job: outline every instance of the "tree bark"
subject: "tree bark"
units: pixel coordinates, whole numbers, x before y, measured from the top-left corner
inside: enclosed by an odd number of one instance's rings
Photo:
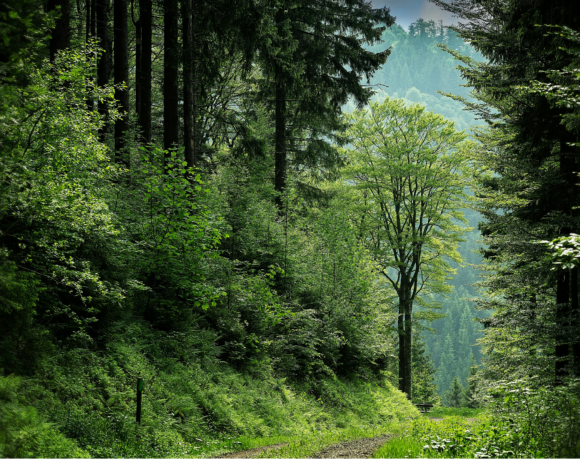
[[[404,340],[405,344],[404,349],[404,364],[403,368],[404,372],[404,391],[408,399],[412,401],[412,302],[408,299],[405,311],[405,331]]]
[[[572,344],[573,366],[573,373],[575,377],[580,377],[580,340],[579,338],[580,332],[579,328],[580,324],[580,311],[578,299],[578,267],[574,267],[571,271],[571,285],[571,304],[572,326],[572,333],[575,338]]]
[[[142,58],[141,26],[141,18],[135,21],[135,0],[131,0],[131,16],[135,29],[136,40],[135,47],[135,112],[138,117],[141,110],[141,86],[140,81],[142,70],[142,66],[141,62]]]
[[[570,270],[558,270],[556,288],[556,328],[557,326],[555,353],[555,383],[558,385],[562,384],[565,377],[569,376],[570,366],[570,338],[569,334],[571,315],[571,306],[570,297],[571,291]],[[576,177],[574,173],[576,166],[575,155],[570,150],[567,142],[572,141],[568,133],[562,133],[560,140],[559,171],[561,177],[567,184],[562,195],[558,197],[558,208],[566,215],[571,215],[573,210]],[[564,236],[571,234],[571,229],[564,225],[559,231],[559,235]],[[577,292],[575,301],[577,302]]]
[[[127,12],[128,0],[114,0],[114,41],[115,45],[114,56],[114,79],[116,85],[125,84],[125,89],[115,88],[115,98],[119,103],[119,111],[122,117],[115,121],[115,153],[117,162],[129,167],[129,160],[125,151],[125,137],[129,127],[128,119],[129,103],[129,95],[128,86],[129,74],[128,51],[128,30],[127,26],[128,16]]]
[[[94,38],[95,34],[95,0],[86,0],[86,35],[85,39],[87,44]],[[91,112],[94,110],[94,101],[91,96],[86,102],[88,111]],[[89,84],[93,81],[93,77],[88,77],[88,84],[87,91],[89,88]]]
[[[275,114],[275,191],[278,192],[276,199],[276,204],[280,213],[284,210],[283,196],[286,186],[287,152],[286,121],[286,92],[284,83],[280,81],[276,81],[275,98],[276,99]]]
[[[99,46],[102,50],[97,66],[97,86],[102,87],[108,84],[110,71],[109,66],[110,61],[107,52],[109,48],[108,37],[108,0],[96,0],[96,17],[97,37],[99,42]],[[106,120],[108,113],[107,105],[99,100],[98,103],[98,110],[102,117]],[[103,141],[106,133],[106,123],[100,130],[100,137]]]
[[[559,270],[557,281],[556,306],[556,326],[558,331],[556,336],[555,357],[555,380],[557,385],[563,384],[563,379],[569,375],[569,347],[567,330],[569,326],[570,294],[570,274],[569,270]]]
[[[192,0],[182,0],[183,42],[183,78],[184,110],[184,137],[185,157],[188,167],[195,167],[197,161],[196,156],[195,121],[195,105],[194,78],[193,43],[193,35]]]
[[[179,60],[178,37],[178,5],[177,0],[165,0],[164,3],[164,105],[164,149],[167,151],[166,156],[166,162],[170,156],[169,150],[178,146],[179,140],[178,91],[178,66]]]
[[[398,375],[399,381],[398,388],[401,392],[405,392],[405,374],[404,370],[405,356],[405,341],[404,337],[405,331],[405,309],[404,304],[399,297],[399,305],[398,322],[397,326],[398,332],[399,351],[398,354],[399,361],[398,370]]]
[[[140,0],[139,4],[140,10],[140,15],[139,19],[141,34],[141,51],[140,55],[141,71],[137,74],[136,83],[140,97],[138,112],[138,123],[142,131],[142,136],[143,142],[147,144],[151,143],[152,137],[151,107],[152,99],[151,95],[152,91],[152,61],[151,57],[152,49],[152,0]]]
[[[51,32],[51,36],[49,45],[50,61],[53,62],[56,54],[59,50],[70,48],[70,7],[69,0],[48,0],[48,11],[56,11],[60,7],[59,15],[56,21],[55,27]]]

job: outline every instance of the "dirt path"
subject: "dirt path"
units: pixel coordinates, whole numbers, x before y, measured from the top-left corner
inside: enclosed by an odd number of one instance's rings
[[[394,436],[392,435],[384,435],[374,438],[364,438],[352,441],[347,441],[334,445],[328,447],[318,452],[314,456],[306,458],[370,458],[374,451]],[[266,451],[288,446],[288,442],[274,445],[251,449],[243,451],[229,453],[216,458],[254,458]]]
[[[326,448],[318,452],[310,458],[370,458],[373,453],[381,446],[394,436],[392,435],[384,435],[374,438],[364,438],[352,441],[343,442]]]
[[[261,447],[242,451],[229,453],[215,458],[253,458],[262,453],[263,452],[274,449],[278,449],[282,447],[288,446],[288,442],[279,444]]]

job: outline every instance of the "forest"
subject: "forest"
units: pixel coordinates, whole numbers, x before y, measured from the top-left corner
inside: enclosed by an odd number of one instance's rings
[[[0,7],[0,456],[14,458],[165,458],[235,457],[324,458],[332,446],[371,442],[360,458],[575,458],[580,456],[580,319],[578,266],[580,258],[580,10],[572,0],[428,0],[458,18],[455,26],[422,18],[403,29],[389,6],[379,8],[366,0],[3,0]]]

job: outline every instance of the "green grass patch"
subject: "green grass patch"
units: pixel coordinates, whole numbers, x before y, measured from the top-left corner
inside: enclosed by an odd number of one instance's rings
[[[134,322],[112,336],[103,352],[78,349],[67,350],[46,361],[34,378],[22,379],[14,391],[20,399],[13,415],[23,406],[36,415],[31,424],[46,431],[46,444],[33,446],[27,451],[31,457],[55,457],[55,451],[50,445],[50,439],[62,446],[68,457],[125,458],[176,458],[209,456],[287,442],[291,444],[281,454],[302,457],[335,442],[361,437],[379,435],[398,423],[419,418],[419,413],[402,394],[384,379],[372,381],[338,379],[334,377],[322,377],[314,381],[293,383],[276,376],[267,363],[242,373],[203,352],[214,340],[198,330],[196,335],[170,335],[154,331]],[[141,426],[135,423],[136,402],[135,389],[138,377],[144,379]],[[24,429],[15,428],[3,448],[9,453]]]
[[[481,411],[469,412],[470,419],[480,416],[477,420],[469,420],[465,416],[451,415],[450,411],[446,411],[441,420],[437,421],[424,417],[414,420],[408,424],[400,424],[401,432],[400,436],[390,441],[375,452],[372,458],[487,458],[491,456],[497,456],[502,453],[494,449],[494,455],[488,455],[487,446],[489,430],[489,418]]]
[[[469,418],[476,418],[484,413],[484,409],[478,408],[457,408],[449,407],[440,406],[433,408],[431,412],[421,414],[428,417],[436,417],[441,418],[457,416]]]

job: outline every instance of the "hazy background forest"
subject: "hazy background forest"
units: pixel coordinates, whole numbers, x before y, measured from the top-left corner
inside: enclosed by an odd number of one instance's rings
[[[9,0],[0,4],[0,450],[4,457],[206,457],[274,443],[290,443],[285,455],[305,458],[338,441],[397,434],[405,455],[467,458],[576,456],[580,450],[580,364],[578,288],[579,231],[577,174],[580,17],[571,1],[432,0],[430,4],[454,25],[418,16],[397,23],[395,6],[358,0]],[[471,414],[476,421],[453,418],[438,425],[419,413],[415,403],[432,403],[441,414]],[[136,385],[143,384],[142,401],[136,402]]]

